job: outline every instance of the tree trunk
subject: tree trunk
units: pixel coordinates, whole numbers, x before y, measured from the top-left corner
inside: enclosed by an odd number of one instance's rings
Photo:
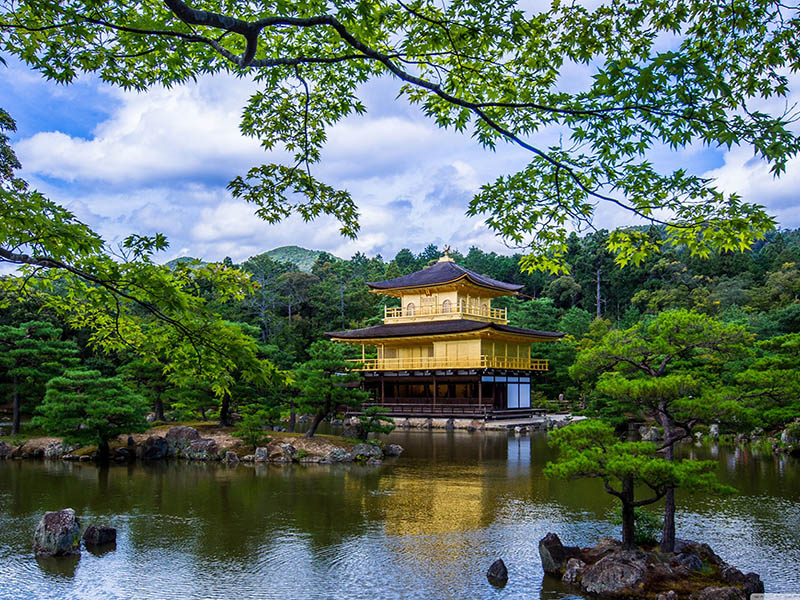
[[[342,281],[340,281],[340,302],[342,325],[343,330],[346,328],[345,319],[344,298],[343,295],[344,285]]]
[[[311,426],[304,436],[307,438],[311,438],[314,434],[318,426],[322,421],[331,411],[331,402],[330,397],[326,398],[326,399],[322,409],[315,416],[312,422]]]
[[[154,402],[154,406],[155,420],[161,421],[165,421],[164,409],[163,402],[159,393]]]
[[[320,412],[315,415],[313,419],[310,427],[308,431],[306,432],[304,437],[309,438],[313,437],[319,424],[322,422],[326,415],[324,412]]]
[[[288,426],[288,431],[294,434],[296,427],[296,423],[297,417],[294,405],[292,405],[290,411]]]
[[[20,433],[20,422],[21,418],[20,411],[20,405],[18,387],[18,379],[17,375],[14,375],[13,380],[13,408],[12,427],[11,434],[16,435]]]
[[[660,550],[664,553],[671,553],[674,551],[675,539],[675,488],[668,488],[665,495],[664,516],[664,522],[662,532],[662,538],[660,544]],[[674,427],[665,410],[663,405],[659,405],[660,411],[660,419],[664,432],[664,438],[665,442],[672,439]],[[664,450],[664,458],[669,461],[674,461],[674,444],[669,444]]]
[[[635,527],[634,496],[634,486],[632,477],[628,477],[623,481],[622,488],[622,539],[623,547],[628,550],[635,549],[634,532]]]
[[[601,271],[602,270],[598,269],[596,275],[597,275],[596,280],[596,318],[601,318]]]
[[[675,488],[669,488],[665,495],[664,525],[662,531],[662,538],[660,544],[660,550],[664,553],[674,553],[675,541]]]
[[[98,461],[104,462],[108,461],[110,454],[110,449],[108,440],[104,440],[99,443],[98,447],[97,458]]]
[[[228,427],[231,425],[230,412],[230,400],[227,395],[223,398],[220,410],[220,426],[224,427]]]

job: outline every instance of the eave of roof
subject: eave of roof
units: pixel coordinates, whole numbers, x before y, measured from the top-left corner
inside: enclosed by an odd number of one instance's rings
[[[434,336],[475,332],[489,329],[508,334],[536,338],[559,339],[563,337],[563,333],[524,329],[490,322],[475,321],[466,319],[382,325],[352,330],[337,332],[326,332],[325,335],[332,339],[349,340],[361,340],[391,338]]]

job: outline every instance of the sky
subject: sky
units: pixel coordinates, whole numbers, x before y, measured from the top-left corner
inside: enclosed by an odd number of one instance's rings
[[[211,261],[231,257],[235,263],[278,246],[295,245],[326,251],[347,259],[357,251],[390,259],[403,247],[418,253],[429,243],[466,251],[472,246],[507,254],[517,251],[504,245],[483,223],[483,217],[466,218],[466,205],[481,185],[524,167],[530,155],[512,145],[487,152],[467,135],[440,130],[413,107],[395,99],[398,85],[387,78],[371,82],[361,88],[367,114],[346,119],[329,130],[327,147],[313,174],[327,183],[349,190],[359,208],[361,229],[356,241],[341,237],[336,219],[324,217],[308,223],[294,216],[275,226],[254,217],[253,206],[233,198],[225,187],[232,178],[270,159],[255,139],[243,137],[237,129],[242,108],[256,85],[246,80],[219,75],[170,90],[155,88],[145,93],[125,92],[86,76],[67,87],[50,82],[11,59],[7,68],[0,67],[0,104],[17,122],[18,130],[11,141],[23,166],[22,174],[33,186],[68,208],[113,245],[132,233],[148,235],[158,232],[167,235],[171,247],[159,257],[162,262],[184,255]],[[779,181],[746,148],[720,149],[694,146],[675,152],[660,149],[648,158],[668,168],[682,167],[715,179],[722,190],[738,192],[746,201],[764,204],[784,228],[799,227],[800,158],[792,161]],[[626,211],[600,206],[595,220],[598,227],[612,228],[636,223]],[[556,134],[544,131],[533,140],[543,147]],[[789,103],[800,100],[800,92]]]

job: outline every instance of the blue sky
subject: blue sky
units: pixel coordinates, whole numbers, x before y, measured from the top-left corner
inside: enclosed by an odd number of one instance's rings
[[[514,172],[527,162],[528,154],[511,146],[487,153],[468,136],[442,131],[413,108],[394,100],[397,90],[393,81],[380,80],[363,87],[366,116],[350,118],[331,129],[317,177],[351,192],[361,211],[361,232],[357,241],[340,238],[335,220],[326,217],[307,224],[294,217],[279,225],[270,225],[254,217],[252,207],[231,198],[224,186],[235,176],[270,159],[255,140],[242,137],[237,130],[241,108],[255,87],[251,82],[224,77],[207,78],[173,90],[153,89],[146,93],[124,92],[87,77],[67,87],[48,82],[13,60],[0,71],[0,104],[17,120],[18,130],[12,141],[23,166],[23,175],[35,186],[70,209],[113,244],[130,233],[165,233],[172,244],[163,261],[186,254],[216,261],[230,255],[236,262],[279,245],[295,244],[347,257],[358,251],[391,257],[404,246],[418,252],[430,242],[466,251],[471,245],[506,253],[512,252],[477,219],[463,216],[468,202],[479,187],[501,174]],[[746,200],[765,204],[783,227],[800,227],[797,198],[800,185],[800,161],[794,159],[782,180],[775,180],[747,149],[719,150],[693,146],[677,152],[658,151],[650,158],[666,168],[683,167],[715,178],[722,189],[739,192]],[[596,224],[608,228],[632,223],[629,213],[600,206]],[[543,132],[536,141],[544,146],[556,132]]]

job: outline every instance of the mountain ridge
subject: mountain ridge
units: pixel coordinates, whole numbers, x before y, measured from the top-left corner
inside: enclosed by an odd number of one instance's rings
[[[308,249],[295,245],[288,245],[274,248],[253,256],[249,258],[256,258],[261,256],[265,256],[275,261],[285,263],[293,264],[302,271],[306,272],[310,272],[314,264],[320,255],[325,254],[325,251]],[[171,268],[186,262],[198,261],[202,264],[207,264],[207,262],[190,256],[181,256],[166,262],[165,265]]]

